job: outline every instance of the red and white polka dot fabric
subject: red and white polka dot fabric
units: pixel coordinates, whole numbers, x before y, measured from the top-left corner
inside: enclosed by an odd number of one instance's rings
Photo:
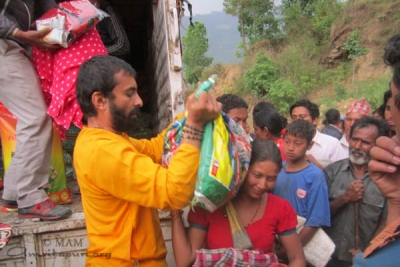
[[[79,69],[82,63],[96,55],[106,55],[107,52],[96,29],[92,28],[67,48],[60,49],[54,53],[41,51],[36,48],[33,49],[32,60],[37,72],[44,92],[44,96],[48,107],[47,112],[53,119],[57,127],[57,130],[64,141],[66,136],[65,132],[69,129],[71,122],[81,129],[83,115],[76,99],[75,91],[77,78]]]

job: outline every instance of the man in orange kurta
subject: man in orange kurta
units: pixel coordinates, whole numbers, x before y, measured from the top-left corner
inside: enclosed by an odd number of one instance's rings
[[[89,243],[86,266],[143,266],[167,266],[165,259],[166,251],[158,217],[157,209],[180,209],[187,205],[194,191],[203,130],[205,123],[217,117],[221,109],[220,105],[206,93],[202,93],[197,100],[193,95],[188,98],[186,107],[188,114],[185,126],[191,128],[184,135],[180,147],[172,158],[167,170],[160,165],[165,131],[151,140],[138,140],[128,137],[125,133],[133,124],[142,101],[137,93],[137,85],[135,79],[135,71],[124,61],[108,56],[96,56],[84,63],[80,69],[77,84],[77,98],[84,115],[84,126],[77,139],[74,152],[74,164],[82,196],[82,202],[86,220]]]

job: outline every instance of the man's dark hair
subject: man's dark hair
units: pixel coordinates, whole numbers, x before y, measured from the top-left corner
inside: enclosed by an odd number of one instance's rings
[[[228,112],[232,109],[240,108],[244,108],[248,109],[248,105],[245,101],[245,100],[240,97],[236,95],[230,94],[224,94],[222,95],[217,97],[216,100],[222,104],[222,111],[226,113],[230,113]]]
[[[97,112],[92,102],[92,97],[93,93],[98,92],[108,98],[113,97],[112,92],[117,83],[115,79],[114,75],[122,71],[123,73],[136,78],[136,72],[128,63],[116,57],[104,55],[95,56],[83,63],[80,67],[77,80],[76,91],[77,100],[84,116],[82,122],[87,123],[87,117],[97,116]]]
[[[320,116],[320,114],[318,106],[307,99],[301,99],[296,102],[291,106],[290,107],[290,117],[292,114],[293,109],[297,108],[298,107],[302,107],[306,108],[309,112],[312,119],[313,120],[314,120]]]
[[[352,137],[354,130],[364,128],[371,126],[373,126],[377,127],[378,133],[377,138],[381,136],[389,136],[390,128],[388,124],[385,120],[378,119],[374,117],[370,116],[365,116],[355,121],[350,130],[350,138]]]
[[[335,124],[337,124],[340,120],[340,112],[336,109],[330,109],[325,113],[325,117],[326,117],[323,122],[324,125]]]
[[[257,138],[253,141],[252,146],[251,157],[250,162],[250,166],[255,163],[261,162],[264,161],[272,161],[278,166],[279,170],[282,168],[282,160],[280,151],[278,147],[271,141],[261,138]]]
[[[253,123],[258,127],[261,129],[267,128],[273,135],[278,136],[279,136],[283,128],[282,123],[281,116],[276,110],[269,108],[267,109],[259,110],[258,112],[254,113],[253,118]]]
[[[305,120],[295,120],[287,125],[285,135],[291,135],[295,137],[304,138],[306,139],[309,145],[312,141],[315,134],[316,129],[315,128],[309,121]]]

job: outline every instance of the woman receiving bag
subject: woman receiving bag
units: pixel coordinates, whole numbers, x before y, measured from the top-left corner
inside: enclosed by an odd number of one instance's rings
[[[245,179],[237,194],[230,202],[214,211],[210,212],[200,207],[194,207],[188,214],[189,228],[186,233],[180,211],[171,211],[172,229],[172,242],[177,266],[285,266],[278,263],[276,257],[272,252],[275,238],[278,234],[281,244],[285,247],[289,261],[289,267],[305,267],[306,263],[301,244],[296,232],[296,226],[297,222],[296,213],[287,201],[268,193],[274,186],[279,172],[282,166],[282,162],[280,152],[276,145],[270,141],[262,139],[257,139],[253,142],[249,169]]]

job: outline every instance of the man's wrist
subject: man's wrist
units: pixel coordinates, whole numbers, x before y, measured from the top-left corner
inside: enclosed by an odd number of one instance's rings
[[[342,203],[345,205],[349,203],[350,201],[348,197],[345,195],[347,194],[343,194],[342,197]]]
[[[11,35],[13,39],[14,38],[15,38],[16,35],[19,30],[18,28],[15,28],[12,33]]]
[[[13,31],[12,36],[13,38],[21,42],[24,42],[23,33],[25,33],[18,28],[17,28]]]
[[[205,124],[204,123],[194,122],[193,120],[187,119],[186,118],[185,125],[188,125],[197,129],[203,131],[204,129]]]

